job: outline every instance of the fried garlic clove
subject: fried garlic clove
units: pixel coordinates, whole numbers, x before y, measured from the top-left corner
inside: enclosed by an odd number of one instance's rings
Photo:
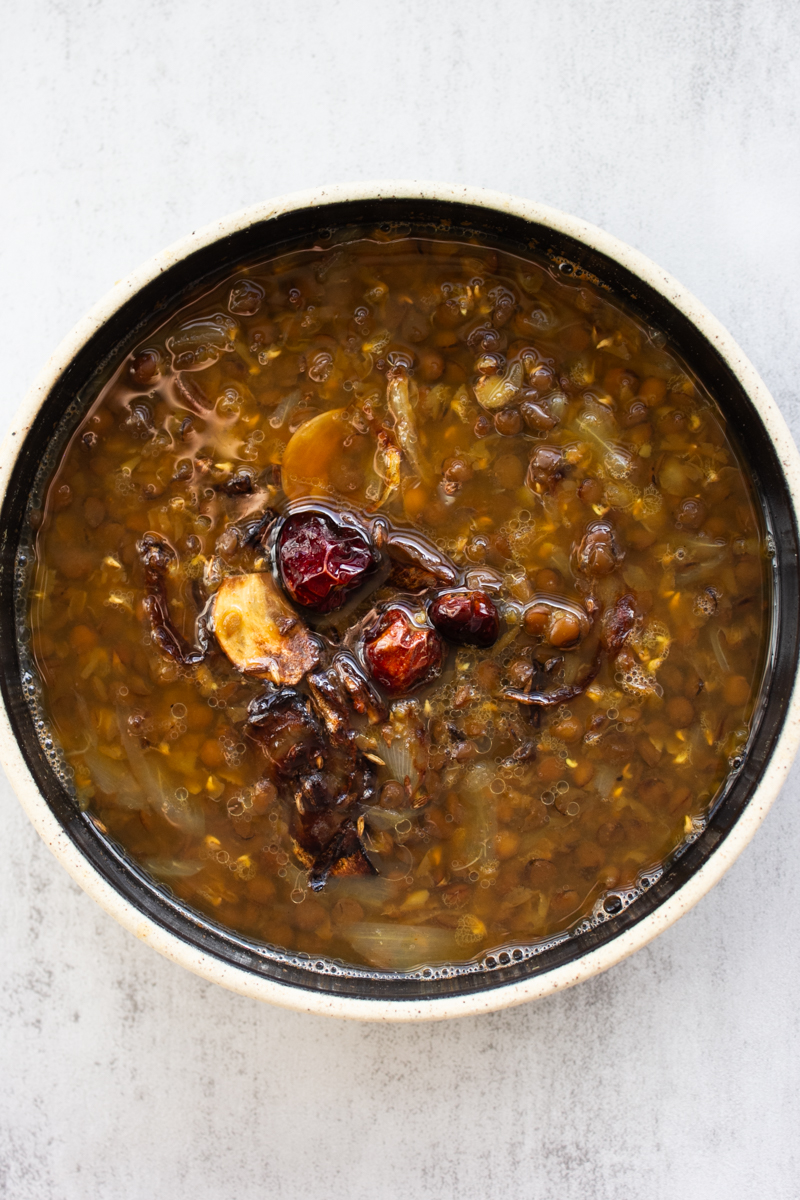
[[[280,594],[271,576],[265,572],[226,577],[216,595],[213,610],[214,633],[222,649],[234,666],[246,674],[270,680],[277,685],[296,685],[319,661],[318,645],[300,619]]]

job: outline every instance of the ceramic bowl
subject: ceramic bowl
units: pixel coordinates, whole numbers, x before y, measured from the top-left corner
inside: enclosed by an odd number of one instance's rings
[[[41,372],[7,436],[0,457],[2,553],[0,557],[0,739],[4,767],[33,825],[71,876],[120,923],[173,961],[236,992],[302,1011],[382,1021],[436,1019],[500,1009],[564,989],[609,968],[667,928],[712,888],[750,840],[782,785],[800,739],[800,703],[795,685],[798,662],[798,513],[800,460],[782,416],[749,362],[726,330],[677,282],[637,251],[585,222],[540,205],[495,192],[431,183],[389,182],[338,186],[291,195],[235,214],[181,240],[120,282],[71,332]],[[300,245],[342,224],[373,225],[387,221],[406,223],[413,231],[463,227],[518,253],[530,246],[565,263],[564,271],[589,271],[664,333],[719,400],[753,470],[772,550],[773,611],[770,647],[760,703],[746,756],[728,783],[705,828],[648,890],[622,900],[619,912],[518,961],[504,954],[464,972],[418,972],[402,978],[284,954],[241,938],[191,910],[145,874],[79,810],[61,784],[38,737],[26,698],[16,633],[20,545],[29,495],[58,425],[109,360],[133,347],[156,312],[204,283],[213,284],[239,263]]]

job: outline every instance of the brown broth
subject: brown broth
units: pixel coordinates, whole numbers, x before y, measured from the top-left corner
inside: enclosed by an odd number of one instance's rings
[[[72,772],[77,800],[126,851],[182,900],[236,932],[287,950],[391,970],[481,958],[504,947],[535,944],[620,906],[619,896],[655,877],[679,846],[698,832],[748,738],[764,660],[769,600],[763,532],[749,477],[716,402],[670,348],[593,280],[564,278],[555,264],[455,243],[375,235],[332,250],[312,250],[252,265],[177,311],[115,369],[72,435],[49,484],[38,531],[28,619],[47,718]],[[292,835],[293,799],[251,733],[247,705],[272,685],[236,669],[213,642],[203,661],[184,666],[159,649],[146,609],[140,542],[148,532],[168,541],[175,555],[166,580],[169,616],[189,645],[197,645],[199,615],[227,578],[273,571],[274,542],[244,537],[268,506],[283,514],[302,501],[405,535],[455,566],[459,587],[481,588],[502,617],[499,640],[486,649],[448,644],[442,675],[406,696],[388,696],[385,721],[349,713],[358,753],[374,765],[376,795],[353,809],[371,875],[332,874],[318,892],[309,890],[309,862]],[[397,598],[417,607],[443,586],[415,593],[384,569],[343,609],[308,623],[325,666],[374,608]],[[407,385],[415,432],[386,398],[392,377]],[[625,596],[636,610],[616,642],[609,622]],[[564,697],[554,705],[521,703],[507,692]]]

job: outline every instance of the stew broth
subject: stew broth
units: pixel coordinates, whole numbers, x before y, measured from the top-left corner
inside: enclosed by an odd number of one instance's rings
[[[82,806],[142,866],[188,904],[242,934],[292,952],[392,970],[469,960],[536,943],[618,910],[698,831],[748,740],[769,627],[765,541],[749,475],[716,402],[670,348],[597,282],[563,263],[514,256],[467,243],[417,239],[376,230],[368,237],[256,263],[179,309],[117,366],[71,437],[49,485],[38,526],[28,620],[45,710]]]

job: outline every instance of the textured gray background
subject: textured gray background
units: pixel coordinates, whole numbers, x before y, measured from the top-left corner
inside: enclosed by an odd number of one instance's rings
[[[593,221],[646,252],[694,291],[744,345],[799,434],[798,389],[798,8],[788,0],[493,0],[202,1],[6,0],[2,7],[0,262],[3,283],[2,416],[5,424],[47,353],[112,282],[173,239],[231,210],[291,190],[338,180],[397,176],[470,182],[536,198]],[[273,1010],[207,985],[139,945],[79,891],[38,841],[2,780],[0,1194],[13,1200],[303,1198],[359,1200],[363,1197],[564,1200],[797,1198],[800,1194],[800,1035],[797,931],[800,772],[796,771],[754,843],[713,894],[658,942],[601,978],[546,1001],[494,1016],[413,1028],[346,1024]]]

